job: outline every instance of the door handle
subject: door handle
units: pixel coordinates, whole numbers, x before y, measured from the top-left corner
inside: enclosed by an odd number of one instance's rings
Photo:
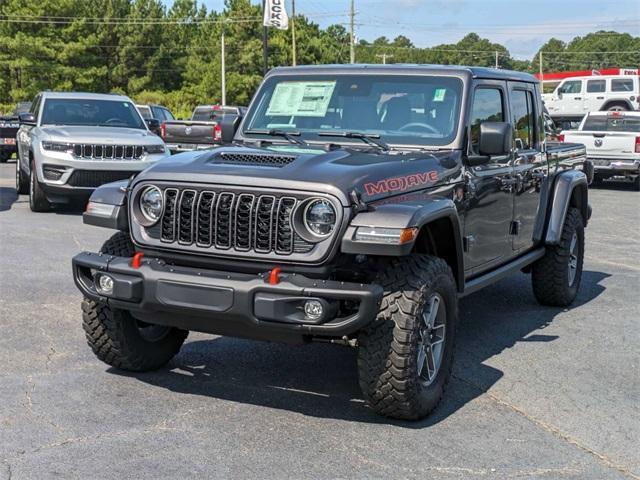
[[[602,100],[606,97],[602,96],[598,96],[599,97],[595,97],[597,98],[595,99]]]
[[[580,100],[583,98],[579,97],[574,97],[575,100]]]

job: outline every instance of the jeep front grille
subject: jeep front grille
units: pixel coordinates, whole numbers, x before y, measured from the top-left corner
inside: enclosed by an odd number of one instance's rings
[[[284,194],[266,194],[242,192],[168,187],[163,190],[165,205],[163,215],[157,227],[152,227],[163,244],[191,245],[216,251],[252,252],[263,254],[289,255],[295,253],[307,253],[313,249],[314,244],[306,241],[293,231],[293,213],[296,206],[302,199]]]
[[[86,159],[124,160],[138,160],[144,155],[144,147],[137,145],[110,145],[88,144],[73,144],[73,153],[75,157]]]

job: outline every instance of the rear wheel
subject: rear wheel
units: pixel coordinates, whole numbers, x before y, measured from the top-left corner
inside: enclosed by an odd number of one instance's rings
[[[87,341],[96,356],[102,361],[118,369],[133,371],[148,371],[162,367],[178,353],[188,334],[185,330],[140,321],[134,318],[128,311],[114,308],[85,298],[82,303],[83,323]],[[128,235],[122,232],[118,232],[105,242],[100,251],[111,255],[129,257],[136,252]]]
[[[568,306],[573,302],[577,294],[581,281],[584,252],[584,228],[581,214],[577,208],[570,208],[567,213],[563,227],[560,241],[557,245],[547,246],[545,256],[533,264],[532,271],[532,282],[534,294],[540,304],[555,306]]]
[[[607,111],[628,111],[629,109],[627,104],[625,103],[613,103],[609,105],[608,104]]]
[[[33,164],[29,176],[29,202],[31,211],[36,212],[45,212],[50,210],[51,206],[37,178],[34,166]]]
[[[433,411],[442,397],[451,373],[457,316],[457,294],[455,282],[449,266],[442,259],[424,255],[395,258],[388,268],[380,274],[378,281],[384,288],[385,292],[377,318],[360,334],[358,356],[359,380],[364,397],[375,412],[381,415],[399,419],[419,419]]]

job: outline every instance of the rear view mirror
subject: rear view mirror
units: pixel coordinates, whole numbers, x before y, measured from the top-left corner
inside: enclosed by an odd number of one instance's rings
[[[234,138],[236,132],[240,124],[242,119],[242,115],[227,114],[222,116],[219,122],[221,128],[222,142],[223,144],[227,144],[232,142]]]
[[[35,116],[31,113],[26,112],[28,113],[21,113],[18,115],[19,123],[21,124],[30,125],[34,125],[36,124],[36,120]]]
[[[513,129],[510,123],[504,122],[484,122],[480,124],[479,151],[480,155],[489,156],[500,156],[507,155],[511,152],[513,145]]]

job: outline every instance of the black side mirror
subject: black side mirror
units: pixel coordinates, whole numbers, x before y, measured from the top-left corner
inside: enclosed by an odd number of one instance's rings
[[[223,144],[228,144],[232,142],[234,138],[236,132],[240,124],[242,119],[242,115],[228,115],[223,115],[219,123],[221,127],[222,141]]]
[[[484,122],[480,124],[479,147],[479,154],[485,156],[497,156],[508,155],[511,151],[513,147],[513,128],[511,124],[507,122]]]
[[[36,125],[36,119],[34,115],[31,113],[28,112],[24,113],[20,113],[18,116],[19,122],[20,124],[31,125]]]
[[[150,119],[145,119],[145,123],[146,123],[150,131],[151,131],[157,135],[160,135],[160,122],[158,119],[152,118],[148,118]]]

